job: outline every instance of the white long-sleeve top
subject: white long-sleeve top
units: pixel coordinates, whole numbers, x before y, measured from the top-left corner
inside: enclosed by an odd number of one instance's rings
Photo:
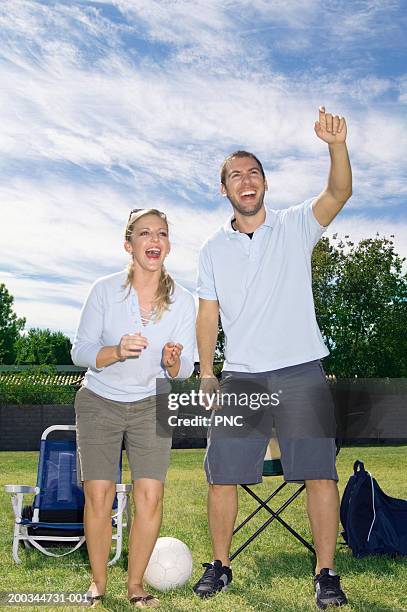
[[[177,342],[183,345],[180,368],[177,378],[186,378],[192,375],[195,344],[195,302],[191,293],[179,284],[175,283],[175,290],[171,297],[172,303],[159,321],[150,321],[146,326],[142,326],[137,294],[133,287],[124,287],[127,275],[126,270],[98,279],[91,288],[81,312],[78,329],[74,341],[71,353],[74,364],[88,368],[83,385],[104,398],[126,402],[133,402],[155,394],[157,379],[169,378],[162,364],[162,349],[167,342]],[[137,332],[148,339],[148,347],[142,351],[139,358],[129,358],[121,362],[116,362],[103,368],[96,368],[96,357],[101,347],[117,345],[123,335]]]

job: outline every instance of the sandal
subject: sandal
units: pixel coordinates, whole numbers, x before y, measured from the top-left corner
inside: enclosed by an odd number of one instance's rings
[[[94,608],[101,604],[103,601],[104,595],[101,594],[97,595],[92,595],[92,591],[88,591],[86,594],[86,598],[89,603],[89,607]]]
[[[158,607],[160,603],[158,599],[152,595],[148,595],[146,596],[134,596],[129,599],[130,603],[135,605],[135,607],[140,607],[138,608],[147,607]]]

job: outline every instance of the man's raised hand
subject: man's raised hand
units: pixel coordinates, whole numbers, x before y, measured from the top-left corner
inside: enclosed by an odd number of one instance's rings
[[[329,144],[337,144],[346,142],[347,128],[345,118],[337,115],[333,115],[325,112],[325,107],[321,106],[319,109],[319,120],[315,122],[314,129],[316,134],[320,139]]]

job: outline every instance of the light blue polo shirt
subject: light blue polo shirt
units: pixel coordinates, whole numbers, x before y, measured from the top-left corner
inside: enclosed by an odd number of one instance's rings
[[[198,286],[198,294],[200,298],[219,301],[221,319],[226,341],[224,370],[256,373],[274,370],[303,363],[321,358],[329,354],[316,320],[312,291],[311,256],[314,247],[326,229],[318,223],[312,212],[312,198],[299,205],[282,210],[273,210],[266,207],[266,217],[264,222],[254,233],[251,240],[246,234],[233,230],[231,223],[233,216],[205,242],[200,252]]]
[[[88,367],[83,385],[104,398],[131,403],[156,394],[156,379],[168,378],[167,373],[161,362],[163,346],[168,342],[177,342],[183,345],[180,368],[177,378],[187,378],[192,374],[194,365],[195,331],[195,301],[191,293],[179,284],[175,283],[175,290],[171,297],[172,303],[159,321],[150,321],[146,326],[142,325],[136,290],[124,288],[127,276],[126,270],[98,279],[91,288],[81,312],[79,324],[71,352],[73,362],[79,366]],[[138,332],[150,342],[137,358],[129,358],[121,362],[116,362],[103,368],[96,368],[96,357],[101,347],[117,345],[123,335]]]

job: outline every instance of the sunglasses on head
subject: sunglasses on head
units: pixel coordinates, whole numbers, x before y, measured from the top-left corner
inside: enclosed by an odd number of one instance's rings
[[[128,221],[129,221],[132,215],[139,212],[145,210],[149,210],[147,209],[142,208],[138,208],[130,211],[129,217]],[[166,218],[166,216],[164,212],[158,211],[163,218]]]

